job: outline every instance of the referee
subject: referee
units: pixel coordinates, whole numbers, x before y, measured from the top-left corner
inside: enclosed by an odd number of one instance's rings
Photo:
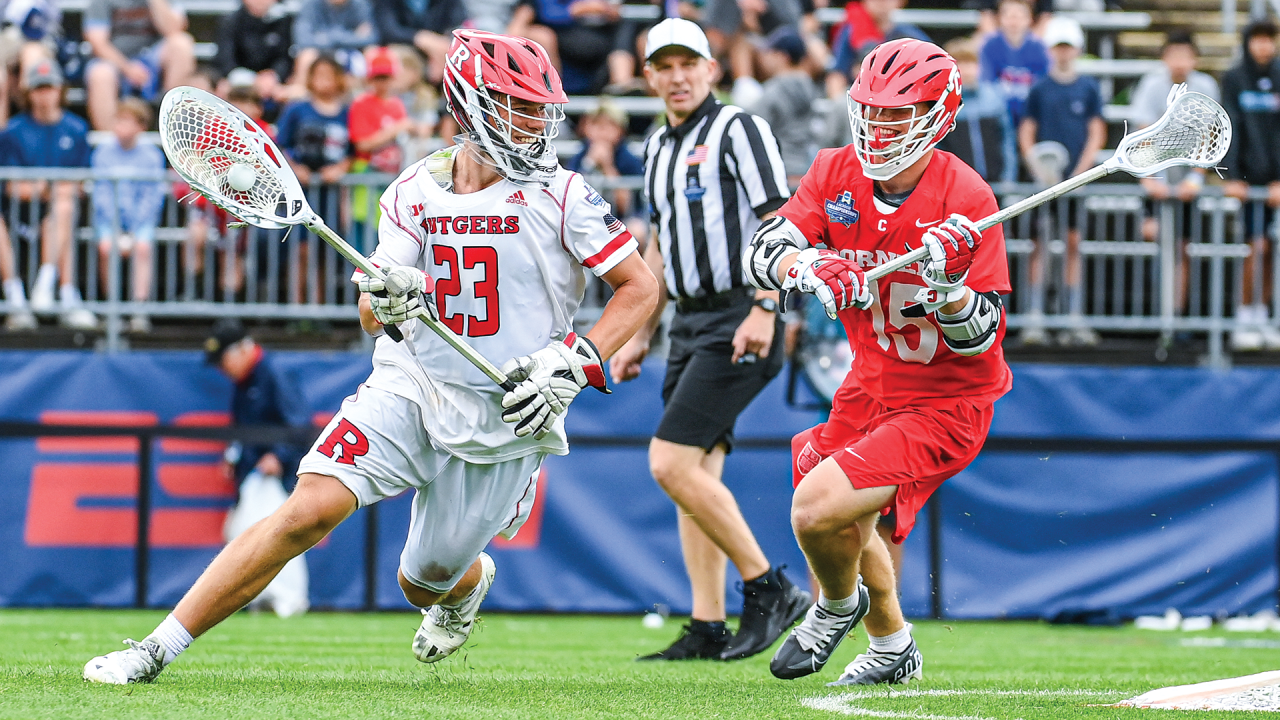
[[[671,646],[640,660],[741,659],[765,650],[806,611],[812,599],[769,563],[721,477],[737,416],[782,368],[783,354],[776,293],[755,290],[745,280],[741,261],[744,246],[763,219],[770,218],[789,196],[780,150],[767,123],[734,107],[720,104],[710,92],[718,68],[702,30],[690,21],[668,18],[647,33],[645,77],[665,103],[668,124],[650,137],[645,144],[646,188],[657,242],[648,245],[644,257],[676,303],[663,396],[665,411],[650,447],[650,472],[678,507],[678,524],[683,554],[693,593],[692,623]],[[661,303],[648,323],[612,359],[611,370],[616,383],[637,377],[663,309]],[[744,606],[736,637],[725,625],[726,558],[733,561],[744,581]]]

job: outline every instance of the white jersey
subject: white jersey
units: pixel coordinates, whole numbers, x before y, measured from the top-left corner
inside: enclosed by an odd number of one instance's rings
[[[409,166],[382,196],[378,247],[370,258],[379,266],[408,265],[425,270],[435,281],[434,296],[443,322],[498,367],[511,358],[528,355],[569,334],[586,285],[585,269],[602,276],[637,249],[637,244],[600,195],[578,174],[560,168],[549,188],[525,186],[504,179],[478,192],[458,195],[444,189],[440,183],[450,184],[453,157],[461,148],[456,145]],[[553,431],[540,439],[515,437],[514,426],[501,420],[503,391],[420,321],[400,324],[405,340],[399,344],[384,336],[377,340],[373,357],[374,370],[366,383],[420,404],[424,425],[433,442],[465,461],[490,464],[539,452],[564,455],[569,451],[561,417]]]

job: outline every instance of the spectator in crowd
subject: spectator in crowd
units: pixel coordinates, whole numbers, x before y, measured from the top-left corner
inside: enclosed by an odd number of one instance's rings
[[[464,0],[374,0],[374,15],[380,42],[386,45],[410,45],[415,47],[428,59],[427,80],[435,86],[442,82],[445,59],[452,40],[451,32],[466,23],[468,10]]]
[[[905,5],[905,0],[850,0],[845,6],[846,20],[839,26],[832,44],[833,57],[831,71],[839,74],[838,78],[847,89],[861,65],[863,58],[872,48],[886,41],[908,37],[926,41],[931,41],[926,33],[917,26],[907,23],[895,23],[893,13]]]
[[[1011,125],[1004,98],[995,86],[982,82],[978,58],[973,38],[957,38],[947,43],[944,49],[955,59],[961,76],[964,101],[957,115],[956,127],[936,145],[941,149],[955,154],[972,167],[989,183],[1016,180],[1015,174],[1018,165],[1015,134]]]
[[[440,98],[435,88],[425,81],[425,69],[421,56],[413,47],[400,45],[389,48],[399,63],[400,72],[393,77],[393,91],[401,100],[412,123],[411,130],[402,143],[406,165],[426,156],[434,149],[432,137],[441,120],[439,111]]]
[[[625,140],[628,117],[612,100],[602,97],[596,110],[584,116],[580,123],[579,132],[584,144],[583,149],[564,164],[571,171],[582,173],[593,187],[600,187],[609,181],[624,177],[641,177],[645,174],[644,163],[627,148]],[[621,218],[643,249],[648,236],[648,221],[633,191],[623,188],[615,188],[609,196],[614,215]]]
[[[807,53],[805,41],[796,29],[790,26],[785,26],[774,31],[769,37],[765,48],[760,55],[760,65],[767,79],[763,86],[764,93],[756,104],[747,108],[751,113],[764,119],[775,133],[790,185],[798,185],[800,178],[807,172],[817,153],[819,139],[816,130],[824,121],[813,109],[813,103],[820,98],[820,90],[803,66]]]
[[[293,85],[299,88],[306,87],[309,68],[319,55],[326,53],[340,60],[346,60],[349,53],[361,51],[365,47],[377,44],[377,35],[374,27],[370,0],[307,0],[301,7],[294,21],[293,30],[293,40],[296,50]],[[350,63],[342,62],[343,67],[350,67]]]
[[[1152,125],[1165,113],[1169,91],[1174,85],[1186,83],[1190,91],[1199,92],[1217,100],[1219,96],[1218,85],[1212,77],[1195,69],[1199,59],[1198,51],[1190,32],[1173,32],[1168,35],[1161,51],[1162,67],[1143,76],[1132,95],[1130,105],[1135,124],[1140,128]],[[1189,240],[1192,205],[1204,184],[1206,171],[1202,168],[1172,167],[1157,175],[1139,180],[1150,199],[1155,202],[1176,198],[1181,204],[1183,241]],[[1159,231],[1159,224],[1153,203],[1149,203],[1148,214],[1143,223],[1142,232],[1145,241],[1155,241]],[[1180,268],[1176,304],[1181,308],[1186,298],[1189,265],[1184,261]]]
[[[641,86],[635,76],[635,60],[632,49],[636,34],[635,24],[620,20],[619,3],[612,0],[522,0],[514,12],[505,34],[530,38],[545,48],[560,71],[565,91],[570,94],[593,94],[599,92],[608,84],[610,94],[624,94]]]
[[[38,322],[29,307],[22,279],[17,272],[17,259],[6,224],[0,217],[0,286],[3,290],[3,297],[10,306],[5,323],[7,329],[13,331],[32,330],[38,328]]]
[[[152,272],[152,251],[156,230],[161,218],[165,189],[163,183],[137,180],[101,180],[95,183],[92,206],[95,234],[98,241],[102,287],[110,292],[109,274],[112,270],[110,258],[113,245],[121,259],[131,257],[132,297],[135,302],[146,302],[150,296]],[[139,142],[139,137],[151,126],[152,108],[141,99],[129,97],[123,100],[118,106],[113,138],[101,144],[93,151],[91,165],[99,176],[153,174],[160,176],[165,168],[163,155],[157,146]],[[137,313],[130,318],[129,331],[135,333],[148,333],[152,327],[146,314]]]
[[[342,66],[331,56],[321,54],[309,66],[306,81],[309,97],[286,106],[277,123],[277,143],[288,157],[300,182],[305,185],[315,181],[327,184],[336,183],[351,167],[346,79]]]
[[[84,330],[97,328],[97,318],[85,308],[73,269],[73,234],[75,211],[80,192],[78,182],[15,181],[10,184],[9,193],[3,196],[3,216],[13,219],[8,204],[17,200],[19,221],[31,228],[40,227],[42,263],[32,288],[31,309],[38,314],[59,314],[62,324],[73,329]],[[57,62],[45,59],[33,65],[25,79],[28,111],[11,119],[3,137],[6,165],[35,168],[83,168],[89,165],[88,125],[85,120],[63,109],[63,78]]]
[[[715,56],[728,56],[730,74],[733,79],[732,100],[738,106],[750,106],[756,102],[764,90],[755,78],[755,48],[751,39],[754,36],[766,36],[783,26],[801,24],[806,10],[804,0],[706,0],[701,10],[699,23],[704,27]]]
[[[394,80],[398,70],[394,55],[385,48],[377,48],[371,52],[367,61],[369,91],[354,100],[349,111],[349,134],[356,153],[351,171],[397,174],[403,165],[404,153],[398,139],[412,130],[413,124],[402,101],[394,92]],[[368,197],[368,188],[364,185],[355,187],[352,193],[352,217],[359,225],[356,235],[361,236],[370,219],[370,204],[376,204],[376,198]]]
[[[1266,273],[1270,266],[1266,236],[1275,221],[1275,208],[1280,205],[1280,64],[1277,60],[1276,39],[1278,28],[1270,19],[1256,20],[1246,27],[1243,38],[1244,52],[1240,62],[1223,76],[1222,93],[1223,106],[1230,118],[1233,130],[1231,145],[1222,163],[1226,179],[1224,194],[1246,202],[1250,186],[1266,186],[1267,196],[1263,205],[1249,204],[1243,208],[1245,235],[1253,245],[1253,255],[1245,261],[1240,301],[1236,311],[1236,328],[1232,335],[1232,348],[1240,350],[1256,350],[1269,342],[1271,347],[1280,347],[1280,342],[1268,320]]]
[[[183,11],[166,0],[91,0],[85,12],[83,36],[92,48],[94,58],[86,72],[87,103],[91,121],[96,129],[109,131],[115,122],[117,101],[122,83],[127,92],[136,93],[148,101],[154,101],[162,91],[185,83],[195,70],[194,39],[186,32],[187,18]]]
[[[472,26],[478,30],[495,33],[504,33],[510,22],[518,0],[466,0],[466,5]]]
[[[3,5],[2,21],[4,26],[0,31],[0,62],[4,63],[0,76],[0,128],[7,122],[10,99],[17,100],[12,91],[20,91],[25,89],[20,87],[11,88],[10,76],[16,69],[16,78],[23,78],[32,65],[41,60],[56,58],[61,34],[61,10],[56,0],[11,0]]]
[[[225,94],[230,88],[227,78],[236,68],[246,68],[256,74],[255,91],[266,106],[264,110],[273,111],[275,101],[288,99],[289,92],[284,83],[292,76],[293,60],[291,56],[293,17],[275,0],[243,0],[242,6],[221,19],[217,33],[218,49],[214,64],[223,79],[219,84],[220,94]]]
[[[1106,138],[1106,126],[1101,114],[1102,100],[1097,81],[1091,77],[1078,75],[1076,61],[1083,47],[1083,32],[1078,22],[1058,15],[1048,22],[1044,38],[1052,59],[1048,75],[1035,83],[1028,93],[1024,116],[1018,129],[1018,141],[1025,161],[1030,162],[1034,145],[1043,142],[1058,142],[1067,149],[1067,178],[1091,169]],[[1058,339],[1062,345],[1096,345],[1099,337],[1083,321],[1084,305],[1082,262],[1079,254],[1080,232],[1076,225],[1076,214],[1071,208],[1075,200],[1061,204],[1067,208],[1067,247],[1065,274],[1068,297],[1068,310],[1074,322]],[[1034,343],[1036,327],[1029,327],[1022,339]],[[1032,283],[1043,280],[1033,276]],[[1043,251],[1042,242],[1036,250]],[[1033,269],[1041,264],[1033,262]]]
[[[1048,70],[1048,56],[1045,44],[1029,34],[1033,18],[1031,0],[999,0],[997,15],[999,30],[987,39],[980,52],[981,81],[999,87],[1006,100],[1012,127],[1020,127],[1025,102],[1032,85],[1045,76]]]
[[[989,35],[998,31],[997,11],[998,0],[965,0],[959,5],[964,9],[979,10],[979,17],[975,34],[976,38],[985,38]],[[1055,8],[1055,0],[1033,0],[1032,5],[1035,17],[1041,22],[1046,21]]]
[[[228,318],[217,322],[204,346],[207,363],[218,367],[234,384],[231,405],[232,424],[239,426],[280,426],[296,428],[301,435],[314,428],[298,383],[294,376],[249,336],[238,319]],[[281,505],[297,481],[298,466],[306,450],[306,446],[283,442],[267,445],[256,445],[237,442],[227,448],[227,470],[238,489],[238,501],[227,524],[243,527],[270,514]],[[259,596],[282,618],[303,613],[309,608],[307,593],[309,582],[304,555],[292,559]]]

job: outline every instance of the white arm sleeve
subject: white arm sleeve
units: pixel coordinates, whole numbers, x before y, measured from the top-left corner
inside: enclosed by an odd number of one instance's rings
[[[744,264],[748,271],[748,279],[755,287],[765,290],[781,290],[781,282],[777,270],[781,260],[811,246],[797,226],[785,217],[776,216],[761,224],[747,245]]]

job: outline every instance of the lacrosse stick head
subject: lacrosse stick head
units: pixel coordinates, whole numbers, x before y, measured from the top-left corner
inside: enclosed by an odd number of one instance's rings
[[[278,229],[307,222],[313,214],[302,189],[283,154],[258,124],[232,105],[210,93],[183,85],[171,90],[164,96],[159,115],[159,127],[163,149],[173,168],[196,191],[224,210],[255,226]],[[247,182],[249,175],[242,167],[251,171],[253,183]]]
[[[1231,143],[1232,130],[1229,118],[1224,109],[1208,96],[1195,92],[1188,92],[1184,84],[1171,90],[1168,106],[1163,116],[1151,126],[1127,135],[1122,139],[1109,163],[1116,169],[1141,177],[1147,177],[1173,166],[1214,167],[1223,159]]]

